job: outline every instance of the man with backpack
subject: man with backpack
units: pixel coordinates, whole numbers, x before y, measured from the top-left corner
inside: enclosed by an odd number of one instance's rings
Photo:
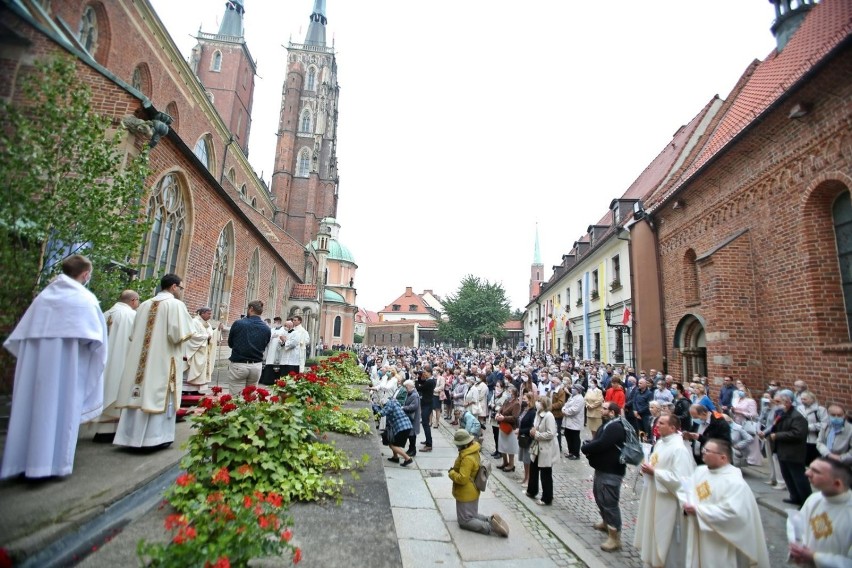
[[[479,496],[481,491],[475,482],[480,470],[480,446],[467,430],[461,429],[455,432],[453,443],[458,447],[459,454],[448,474],[453,483],[452,494],[456,501],[457,516],[459,525],[461,529],[488,535],[495,534],[504,537],[509,537],[509,526],[499,515],[495,514],[489,517],[478,513]]]
[[[621,484],[626,471],[626,466],[621,457],[626,438],[626,431],[621,418],[621,410],[615,402],[605,402],[602,408],[603,425],[597,432],[593,440],[586,442],[581,448],[582,453],[587,456],[590,465],[595,471],[593,485],[593,494],[603,520],[594,525],[594,529],[606,532],[608,537],[600,548],[608,553],[621,549],[621,529],[622,525],[619,501]]]

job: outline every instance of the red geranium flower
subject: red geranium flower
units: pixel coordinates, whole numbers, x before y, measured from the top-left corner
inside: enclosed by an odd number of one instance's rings
[[[275,395],[270,398],[270,402],[275,403],[281,402],[280,401],[280,397],[276,395]]]
[[[225,394],[220,397],[219,401],[223,404],[230,402],[234,398],[229,394]]]
[[[256,391],[259,397],[265,397],[269,395],[269,391],[263,388],[257,388]]]
[[[236,470],[241,474],[239,475],[245,476],[250,475],[253,473],[253,469],[251,466],[247,464],[243,464]]]
[[[253,502],[250,496],[246,495],[244,497],[244,508],[248,509],[252,507],[254,503]]]
[[[276,493],[270,492],[266,499],[267,502],[275,507],[279,508],[283,505],[283,500],[282,496]]]
[[[223,390],[223,388],[219,386],[215,386],[211,388],[211,390],[213,393],[214,394],[218,394],[222,392]]]
[[[281,539],[286,542],[289,542],[292,538],[293,534],[291,529],[287,528],[286,530],[282,531],[281,535]]]
[[[228,556],[218,558],[215,564],[211,564],[209,561],[204,563],[205,568],[230,568],[231,565]]]
[[[230,475],[228,469],[225,467],[220,468],[212,478],[212,483],[215,484],[221,483],[227,486],[230,482]]]
[[[286,381],[282,379],[278,379],[280,380],[276,381],[276,385],[279,387],[285,387],[286,385]]]
[[[297,547],[294,552],[293,557],[293,564],[297,564],[301,561],[302,557],[302,554],[301,549]]]
[[[171,530],[180,526],[187,524],[187,519],[182,515],[172,514],[167,516],[164,523],[167,530]]]
[[[176,481],[177,485],[184,487],[195,481],[195,476],[191,474],[185,472],[177,477]]]
[[[230,412],[237,409],[237,405],[233,403],[227,403],[222,406],[222,411],[225,413]]]

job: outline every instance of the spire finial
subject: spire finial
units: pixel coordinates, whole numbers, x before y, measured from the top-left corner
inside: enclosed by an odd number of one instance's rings
[[[538,265],[542,264],[540,249],[539,238],[538,223],[536,222],[535,236],[534,253],[534,264]]]

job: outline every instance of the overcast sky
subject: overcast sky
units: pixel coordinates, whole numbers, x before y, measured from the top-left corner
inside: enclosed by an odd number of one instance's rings
[[[350,248],[359,267],[355,279],[359,306],[376,312],[412,286],[417,293],[429,288],[443,297],[456,291],[466,273],[504,285],[513,308],[526,306],[537,222],[546,276],[590,224],[594,224],[671,139],[716,93],[725,98],[749,62],[767,57],[775,45],[769,29],[775,13],[768,0],[619,0],[586,2],[577,0],[327,0],[328,40],[335,39],[340,89],[338,137],[340,241]],[[246,0],[245,37],[258,64],[249,160],[268,182],[272,168],[287,41],[303,42],[314,0]],[[189,55],[196,31],[216,32],[224,10],[224,0],[150,0],[185,57]]]

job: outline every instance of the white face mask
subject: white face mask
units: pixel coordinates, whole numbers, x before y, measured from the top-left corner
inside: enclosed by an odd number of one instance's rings
[[[543,406],[541,402],[536,402],[535,406],[536,406],[537,411],[541,412],[543,408]]]

